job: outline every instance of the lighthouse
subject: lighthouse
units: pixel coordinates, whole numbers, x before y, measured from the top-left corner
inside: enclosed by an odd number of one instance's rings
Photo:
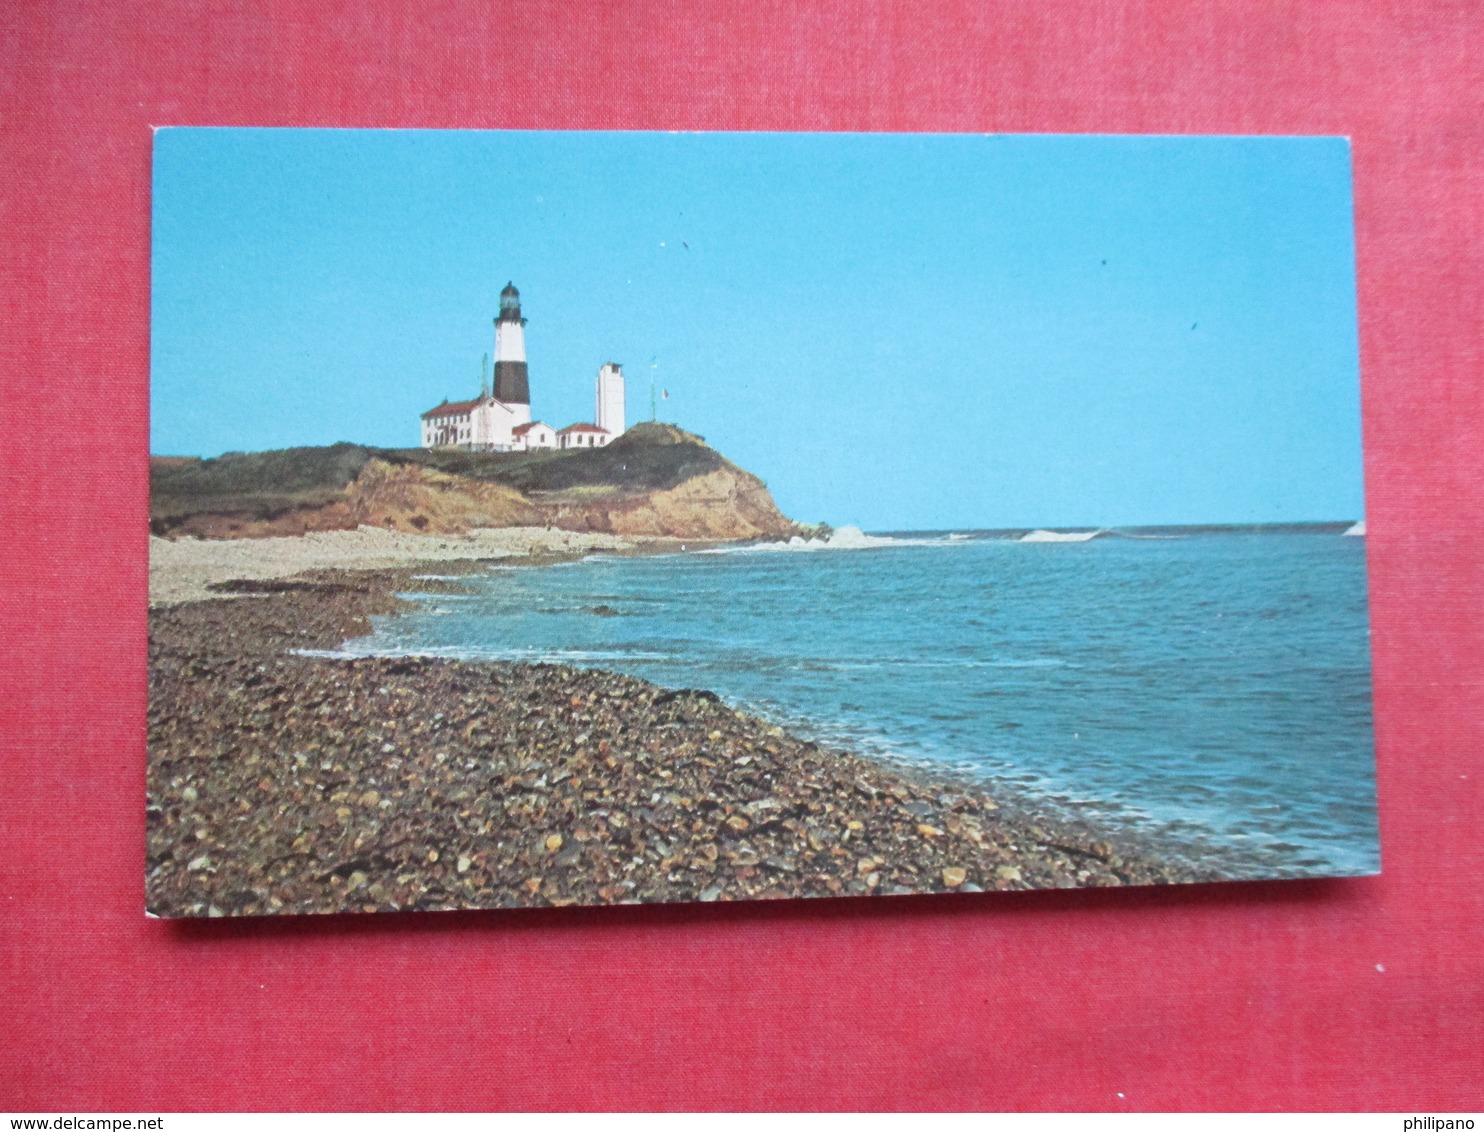
[[[444,401],[420,416],[423,448],[459,448],[472,451],[527,452],[539,449],[591,449],[603,447],[625,432],[625,383],[620,363],[609,361],[600,367],[595,390],[595,423],[578,422],[559,430],[532,419],[524,335],[526,320],[522,317],[519,292],[512,281],[501,291],[495,325],[495,358],[493,392],[487,386],[488,355],[481,359],[481,377],[479,397],[465,401]]]
[[[524,339],[524,328],[526,321],[521,315],[520,298],[517,288],[511,282],[501,291],[499,313],[495,320],[495,362],[494,399],[514,409],[521,418],[518,423],[530,423],[528,372]]]

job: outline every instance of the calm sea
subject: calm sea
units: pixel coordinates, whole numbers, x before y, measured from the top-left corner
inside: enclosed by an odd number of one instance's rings
[[[346,646],[354,654],[411,653],[556,662],[618,670],[670,686],[702,687],[807,736],[872,755],[991,779],[1030,802],[1157,836],[1246,876],[1358,875],[1378,870],[1364,539],[1315,531],[1197,531],[1108,535],[1081,543],[1031,542],[973,534],[856,538],[834,548],[752,548],[645,558],[594,558],[550,568],[498,568],[475,578],[473,596],[423,595],[413,615],[378,621],[373,636]]]

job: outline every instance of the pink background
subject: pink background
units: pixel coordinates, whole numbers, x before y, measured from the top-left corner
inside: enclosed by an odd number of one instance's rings
[[[491,4],[204,0],[151,5],[9,2],[0,13],[0,384],[0,691],[0,1109],[671,1107],[1288,1108],[1479,1109],[1484,1048],[1484,924],[1479,746],[1484,725],[1484,275],[1484,9],[1476,3],[879,3]],[[1353,136],[1384,877],[1144,891],[191,924],[147,923],[142,914],[150,124],[1336,134]]]

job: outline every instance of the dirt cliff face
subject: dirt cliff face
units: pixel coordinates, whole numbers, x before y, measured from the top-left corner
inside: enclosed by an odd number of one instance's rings
[[[503,485],[475,481],[412,465],[394,465],[381,460],[370,460],[349,487],[347,503],[358,525],[371,525],[412,532],[453,534],[477,528],[533,525],[537,520],[535,511],[522,493]]]
[[[673,489],[651,494],[633,508],[614,516],[614,532],[619,534],[717,538],[723,539],[786,538],[798,532],[798,526],[782,515],[761,479],[730,466],[688,480]]]
[[[639,536],[663,536],[702,539],[788,538],[800,529],[780,513],[765,485],[755,477],[734,468],[723,468],[692,478],[671,489],[652,492],[584,494],[581,489],[540,498],[537,503],[542,522],[559,528]]]
[[[787,538],[803,530],[779,512],[764,482],[730,463],[696,437],[667,425],[641,425],[606,450],[539,454],[467,454],[319,449],[231,457],[226,469],[201,460],[194,466],[161,462],[153,465],[152,528],[156,534],[213,538],[262,537],[371,526],[428,534],[458,534],[475,528],[536,525],[621,535],[713,539]],[[295,476],[292,493],[278,489],[283,467]]]

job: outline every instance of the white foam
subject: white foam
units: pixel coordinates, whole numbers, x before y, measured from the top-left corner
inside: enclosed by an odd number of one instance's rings
[[[426,646],[417,648],[357,646],[356,642],[350,642],[347,647],[338,650],[304,649],[289,650],[292,655],[321,659],[345,660],[415,658],[478,661],[515,661],[529,663],[565,663],[599,661],[642,661],[657,662],[672,661],[676,658],[661,653],[570,649],[503,649],[472,646]]]
[[[949,538],[901,538],[868,535],[855,526],[846,525],[834,529],[827,538],[804,539],[800,536],[794,536],[786,542],[759,543],[741,547],[721,547],[702,552],[719,554],[744,553],[808,552],[875,549],[895,547],[949,545]]]
[[[1037,529],[1023,536],[1018,541],[1026,543],[1078,543],[1088,541],[1103,533],[1102,529],[1085,532],[1061,532],[1042,529]]]
[[[1362,519],[1343,532],[1343,535],[1349,537],[1364,537],[1366,534],[1366,521]]]

